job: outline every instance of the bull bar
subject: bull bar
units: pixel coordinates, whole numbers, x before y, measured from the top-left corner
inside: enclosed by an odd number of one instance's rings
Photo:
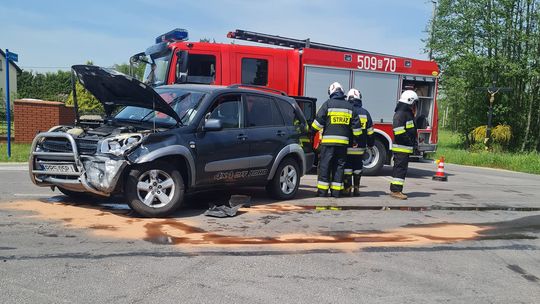
[[[61,187],[71,191],[82,192],[89,192],[101,196],[109,196],[114,188],[121,174],[122,169],[127,165],[126,160],[122,162],[111,181],[112,186],[108,185],[106,191],[97,189],[89,183],[86,173],[86,169],[81,160],[75,140],[70,134],[61,132],[43,132],[36,135],[32,143],[29,160],[29,167],[30,179],[35,185],[43,187]],[[53,152],[35,151],[39,143],[46,138],[61,138],[65,139],[70,143],[72,152]],[[38,165],[44,161],[50,163],[72,165],[76,168],[76,172],[52,172],[44,170]],[[93,156],[85,156],[92,160]]]

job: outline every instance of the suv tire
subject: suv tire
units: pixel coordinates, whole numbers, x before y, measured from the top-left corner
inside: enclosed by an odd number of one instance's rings
[[[143,164],[132,169],[127,178],[125,189],[125,196],[131,209],[145,217],[161,217],[168,216],[179,208],[183,202],[185,189],[183,179],[179,171],[171,166],[161,162],[153,162],[151,163]]]
[[[287,157],[282,161],[278,167],[272,180],[267,184],[266,189],[268,193],[272,198],[280,200],[288,200],[294,198],[297,192],[300,182],[300,174],[299,167],[296,161],[292,157]]]
[[[364,158],[364,162],[363,175],[376,175],[381,169],[385,163],[387,158],[387,151],[385,145],[377,138],[375,138],[374,145],[373,149],[368,149],[365,154]]]

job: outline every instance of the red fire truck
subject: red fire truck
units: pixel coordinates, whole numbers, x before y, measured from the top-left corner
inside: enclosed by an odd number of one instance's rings
[[[381,169],[384,164],[390,164],[393,137],[392,126],[392,119],[396,102],[402,91],[411,88],[417,91],[420,98],[416,113],[417,126],[419,126],[419,147],[418,156],[435,151],[437,142],[437,126],[438,118],[436,98],[439,69],[435,62],[408,58],[341,47],[297,39],[240,30],[228,33],[228,38],[253,42],[268,45],[263,47],[251,45],[227,44],[203,42],[189,42],[187,30],[177,29],[156,38],[156,44],[150,47],[144,52],[131,56],[130,63],[145,62],[147,66],[144,75],[144,81],[154,86],[177,83],[193,83],[223,85],[240,84],[262,86],[282,91],[292,96],[316,97],[318,107],[328,98],[327,89],[330,83],[337,81],[343,85],[345,90],[353,87],[359,89],[363,96],[364,107],[369,110],[374,121],[376,136],[375,147],[366,154],[364,162],[366,174],[374,174]]]

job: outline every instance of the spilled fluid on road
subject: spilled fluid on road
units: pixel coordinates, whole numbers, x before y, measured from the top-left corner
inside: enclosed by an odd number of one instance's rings
[[[365,247],[418,246],[453,243],[462,241],[480,239],[489,231],[496,228],[486,225],[480,225],[453,223],[429,224],[412,225],[384,231],[323,231],[280,233],[268,229],[264,230],[246,228],[241,230],[233,229],[220,233],[203,228],[207,224],[202,217],[157,219],[135,218],[124,205],[78,205],[53,200],[48,202],[36,201],[19,201],[7,205],[9,209],[34,212],[30,217],[48,220],[60,221],[65,227],[73,229],[84,229],[94,236],[135,240],[142,240],[156,244],[177,245],[187,247],[260,246],[282,249],[297,250],[318,249],[357,250]],[[241,209],[241,211],[255,217],[267,214],[308,211],[306,207],[281,204],[270,204]]]

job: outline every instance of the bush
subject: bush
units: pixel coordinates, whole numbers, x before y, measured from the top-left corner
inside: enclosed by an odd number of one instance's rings
[[[507,125],[498,125],[491,130],[491,138],[492,142],[489,148],[494,151],[503,151],[508,145],[512,137],[511,127]],[[478,151],[486,149],[485,142],[487,126],[483,125],[476,128],[471,132],[471,137],[474,143],[469,147],[473,151]]]
[[[486,136],[486,132],[487,126],[483,125],[476,128],[471,132],[471,136],[474,142],[477,143],[483,143]]]
[[[509,125],[497,125],[496,127],[492,129],[492,133],[491,134],[492,138],[495,142],[500,144],[503,145],[507,145],[510,141],[512,137],[512,133],[511,128]]]
[[[77,81],[76,86],[77,101],[80,115],[87,114],[100,114],[104,112],[102,104],[89,92],[79,83]],[[71,92],[66,102],[67,105],[73,105],[73,95]]]

